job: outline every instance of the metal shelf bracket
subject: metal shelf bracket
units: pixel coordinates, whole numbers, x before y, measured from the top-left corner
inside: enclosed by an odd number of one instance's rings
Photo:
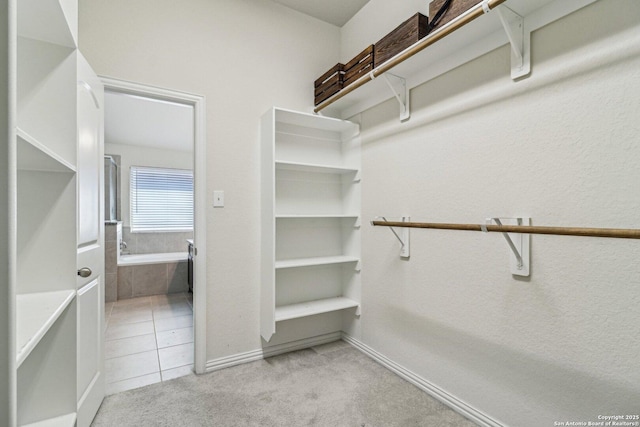
[[[401,244],[400,257],[406,259],[410,258],[410,237],[409,228],[400,228],[398,233],[393,227],[389,226],[389,228]],[[410,222],[410,216],[404,216],[400,218],[402,222]],[[380,217],[383,221],[387,222],[387,219],[384,217]]]
[[[524,18],[503,4],[495,8],[498,16],[509,41],[511,48],[511,79],[517,80],[529,75],[531,70],[530,45],[531,33],[525,26]]]
[[[400,105],[400,121],[402,122],[407,121],[410,117],[410,91],[406,83],[406,79],[402,77],[387,72],[382,75],[393,95]]]
[[[511,251],[510,262],[510,268],[513,275],[528,277],[530,274],[530,235],[522,233],[512,233],[502,232],[503,235]],[[520,218],[487,218],[486,222],[488,226],[494,222],[499,226],[506,225],[530,225],[530,218],[518,217]],[[486,231],[485,226],[482,231]]]

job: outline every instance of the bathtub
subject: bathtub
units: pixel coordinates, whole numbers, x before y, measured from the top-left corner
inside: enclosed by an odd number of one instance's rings
[[[188,282],[188,252],[183,252],[119,255],[117,263],[117,274],[116,283],[118,300],[145,296],[185,292],[189,291]]]
[[[183,252],[162,253],[140,254],[120,255],[118,258],[117,265],[122,267],[129,266],[155,264],[179,262],[188,260],[188,252]]]

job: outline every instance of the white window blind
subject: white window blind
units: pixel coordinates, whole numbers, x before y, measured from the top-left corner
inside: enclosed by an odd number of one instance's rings
[[[130,210],[131,230],[135,232],[148,231],[189,231],[193,229],[193,174],[192,170],[171,169],[148,167],[132,166],[130,172]]]

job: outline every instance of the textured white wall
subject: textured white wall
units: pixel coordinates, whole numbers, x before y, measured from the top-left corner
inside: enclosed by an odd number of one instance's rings
[[[266,0],[142,0],[133,2],[124,0],[79,0],[79,46],[97,73],[121,79],[204,95],[207,102],[207,183],[210,198],[213,190],[225,190],[225,209],[213,209],[209,199],[207,255],[208,273],[207,359],[212,359],[258,349],[261,345],[259,330],[259,260],[260,254],[259,118],[272,105],[312,112],[313,103],[312,82],[323,69],[338,61],[339,31],[337,27],[318,21]]]
[[[640,3],[635,0],[602,0],[532,34],[533,70],[531,78],[514,84],[509,77],[509,47],[501,48],[412,90],[412,120],[399,124],[397,103],[392,99],[362,114],[363,160],[363,223],[376,216],[412,215],[412,219],[436,222],[481,223],[486,216],[531,216],[536,225],[639,228],[640,196]],[[363,232],[362,342],[507,426],[550,426],[556,421],[597,421],[597,415],[636,414],[640,411],[640,241],[553,236],[532,236],[532,277],[512,277],[508,268],[508,248],[501,235],[450,231],[411,230],[411,260],[400,260],[398,242],[386,228],[364,227]],[[343,38],[343,51],[351,43]]]

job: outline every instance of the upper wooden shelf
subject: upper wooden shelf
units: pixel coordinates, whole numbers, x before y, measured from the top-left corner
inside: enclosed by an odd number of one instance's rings
[[[529,55],[529,33],[578,10],[598,0],[484,0],[490,11],[485,13],[482,2],[475,6],[377,67],[367,74],[317,106],[314,111],[340,118],[349,118],[393,97],[403,98],[405,91],[408,98],[403,102],[409,105],[408,96],[411,89],[502,46],[510,43],[510,36],[518,38],[518,33],[522,32],[522,44],[517,39],[515,44],[521,44],[521,52],[527,62]],[[401,78],[391,82],[396,94],[390,90],[389,84],[383,76],[385,72]],[[527,69],[525,73],[514,73],[518,80],[529,74]],[[401,81],[405,84],[392,84]],[[512,58],[512,77],[514,67]]]

